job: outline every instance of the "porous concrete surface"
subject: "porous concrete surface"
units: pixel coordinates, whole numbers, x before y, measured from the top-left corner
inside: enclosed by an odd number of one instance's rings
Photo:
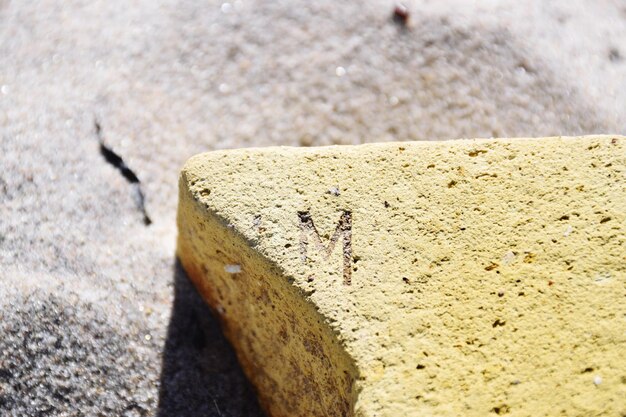
[[[137,414],[242,416],[261,414],[229,347],[175,263],[177,176],[185,159],[206,150],[257,145],[314,145],[396,140],[504,136],[537,136],[594,133],[617,133],[626,131],[626,7],[621,1],[561,1],[409,2],[410,26],[404,29],[391,21],[392,2],[271,1],[191,2],[173,0],[26,2],[2,0],[0,6],[0,308],[0,413],[11,415]],[[132,186],[101,155],[93,124],[96,117],[102,128],[102,138],[140,178],[152,224],[144,226]]]
[[[602,136],[403,142],[309,148],[278,147],[209,152],[192,157],[182,170],[180,188],[178,256],[186,272],[217,312],[249,378],[258,387],[260,401],[273,417],[302,416],[372,417],[419,416],[482,416],[499,413],[514,416],[623,416],[626,412],[626,371],[624,330],[626,278],[626,136]]]

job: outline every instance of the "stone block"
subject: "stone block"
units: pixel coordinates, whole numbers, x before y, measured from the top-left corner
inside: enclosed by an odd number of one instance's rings
[[[218,316],[248,376],[258,390],[260,401],[271,416],[478,416],[505,414],[523,416],[582,415],[623,415],[626,411],[626,302],[626,138],[618,136],[388,143],[338,147],[244,149],[206,153],[190,158],[181,173],[180,186],[178,257],[194,283]]]

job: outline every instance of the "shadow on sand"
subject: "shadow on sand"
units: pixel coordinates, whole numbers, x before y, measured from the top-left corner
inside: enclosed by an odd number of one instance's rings
[[[245,377],[236,359],[234,351],[222,334],[218,322],[191,283],[178,260],[174,266],[175,299],[164,348],[158,411],[157,417],[211,416],[222,417],[264,417],[251,386]]]

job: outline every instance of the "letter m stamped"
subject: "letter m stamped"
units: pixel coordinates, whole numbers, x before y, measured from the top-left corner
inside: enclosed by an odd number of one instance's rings
[[[342,240],[343,270],[343,285],[351,285],[352,279],[351,275],[352,269],[351,265],[352,259],[352,215],[350,211],[344,210],[341,215],[334,232],[327,244],[328,245],[324,245],[311,216],[309,211],[302,211],[298,212],[301,233],[300,244],[301,257],[304,263],[308,259],[309,243],[309,237],[315,246],[323,255],[324,259],[328,259],[332,253],[338,241]]]

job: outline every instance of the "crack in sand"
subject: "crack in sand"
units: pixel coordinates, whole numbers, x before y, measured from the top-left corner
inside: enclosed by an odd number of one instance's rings
[[[141,182],[135,173],[127,166],[122,157],[115,152],[110,147],[105,144],[102,133],[102,128],[98,120],[94,118],[94,126],[99,145],[100,152],[106,162],[118,169],[122,175],[133,187],[136,203],[143,216],[143,221],[146,226],[148,226],[153,223],[147,212],[145,205],[145,196],[141,187]]]

